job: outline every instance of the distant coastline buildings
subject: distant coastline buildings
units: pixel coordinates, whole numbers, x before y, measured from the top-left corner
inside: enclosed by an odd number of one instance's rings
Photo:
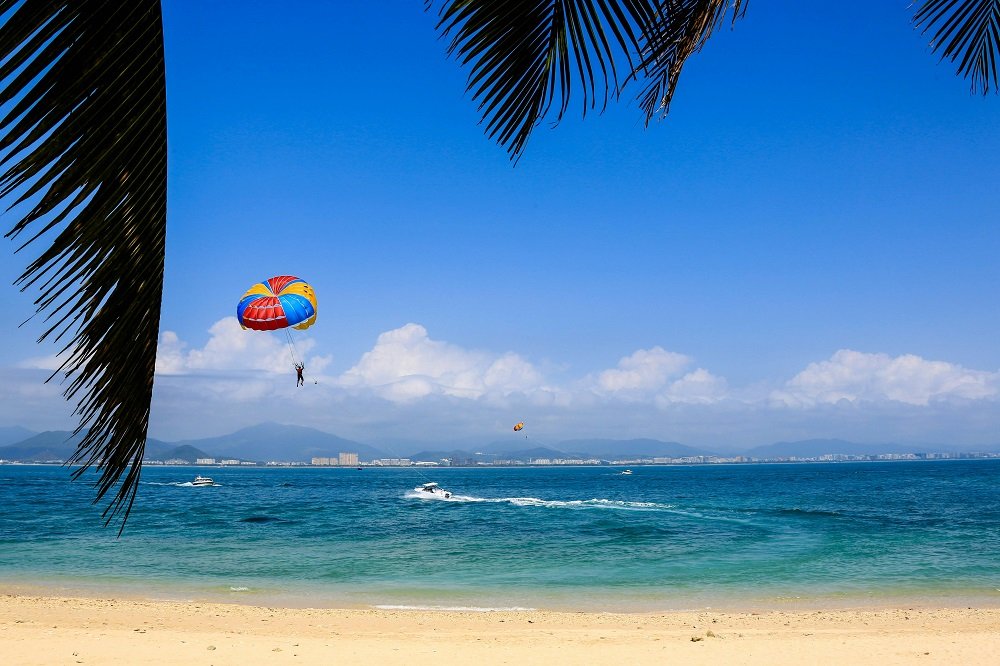
[[[311,466],[357,466],[359,463],[359,455],[355,452],[340,452],[337,457],[313,457],[311,460]]]
[[[311,461],[312,466],[423,467],[451,466],[456,467],[564,466],[616,466],[734,464],[798,463],[821,462],[862,462],[964,459],[991,459],[1000,458],[1000,453],[894,453],[865,455],[827,454],[815,456],[789,456],[777,457],[723,456],[707,455],[676,457],[658,456],[631,457],[610,459],[571,457],[562,458],[556,457],[541,458],[477,460],[471,457],[467,459],[415,460],[408,458],[382,458],[360,462],[357,453],[342,453],[337,457],[314,457]],[[280,463],[272,462],[268,465],[291,465],[300,463]]]
[[[743,455],[729,456],[706,455],[670,456],[637,455],[605,458],[576,455],[557,456],[555,451],[549,451],[547,457],[488,457],[496,454],[469,454],[435,460],[394,457],[362,460],[358,452],[339,452],[337,456],[315,456],[309,462],[299,461],[273,460],[265,462],[203,456],[188,458],[144,459],[144,465],[180,465],[262,467],[456,467],[576,466],[603,466],[682,465],[800,463],[872,462],[950,460],[1000,459],[1000,451],[968,452],[929,452],[907,453],[855,454],[825,453],[812,455],[793,455],[760,457]],[[62,464],[66,461],[43,455],[0,458],[0,464]]]

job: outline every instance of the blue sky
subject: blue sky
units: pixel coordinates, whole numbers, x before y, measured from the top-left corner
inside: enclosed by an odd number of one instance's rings
[[[277,14],[270,2],[212,2],[193,10],[188,3],[165,2],[169,121],[169,223],[161,356],[150,435],[168,439],[214,435],[260,421],[296,422],[366,441],[492,441],[524,419],[535,437],[652,437],[723,448],[810,437],[986,444],[999,441],[1000,348],[997,344],[1000,234],[992,185],[1000,174],[1000,107],[995,96],[976,97],[909,24],[909,2],[843,3],[832,9],[801,3],[754,3],[733,30],[723,29],[686,66],[668,119],[645,129],[631,95],[581,122],[579,97],[558,128],[539,127],[516,168],[484,135],[458,63],[448,59],[421,2],[307,3]],[[14,327],[31,313],[31,298],[8,287],[3,298],[8,317],[0,363],[6,378],[0,423],[52,429],[74,423],[56,387],[39,387],[55,348],[33,344],[40,326]],[[318,324],[295,338],[315,383],[296,391],[290,361],[279,336],[244,333],[231,325],[237,298],[255,281],[287,272],[310,280],[321,299]],[[27,260],[9,248],[0,255],[0,275],[9,285]]]

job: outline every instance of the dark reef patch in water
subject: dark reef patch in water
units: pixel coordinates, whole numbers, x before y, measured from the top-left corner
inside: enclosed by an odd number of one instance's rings
[[[783,508],[769,511],[774,515],[781,516],[797,516],[811,518],[840,518],[846,515],[839,511],[831,510],[789,508],[787,509]]]
[[[264,524],[265,523],[284,523],[290,521],[276,517],[264,515],[252,515],[239,520],[239,522],[244,523]]]

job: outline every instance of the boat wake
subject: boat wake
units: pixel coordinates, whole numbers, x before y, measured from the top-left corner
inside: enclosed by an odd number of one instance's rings
[[[617,500],[595,498],[584,500],[547,500],[531,497],[511,497],[485,501],[505,502],[516,506],[529,507],[538,507],[560,509],[592,509],[638,511],[662,511],[675,509],[673,505],[660,503]]]
[[[432,495],[415,491],[408,491],[404,497],[412,499],[435,500],[456,503],[473,503],[506,504],[518,507],[575,510],[599,510],[641,512],[657,512],[673,514],[687,519],[745,523],[753,522],[746,518],[720,513],[710,510],[706,511],[689,508],[682,508],[672,504],[664,503],[631,501],[596,498],[584,500],[548,500],[532,497],[517,497],[487,498],[454,494],[447,498],[437,495]]]
[[[594,498],[586,500],[547,500],[531,497],[517,497],[489,498],[461,495],[452,493],[450,497],[411,490],[405,494],[406,499],[414,499],[433,500],[458,503],[479,503],[508,504],[521,507],[565,508],[570,509],[602,509],[643,511],[672,510],[674,505],[649,502],[634,502]]]

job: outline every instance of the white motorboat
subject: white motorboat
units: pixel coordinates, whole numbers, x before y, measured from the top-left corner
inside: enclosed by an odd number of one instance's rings
[[[210,486],[214,485],[214,481],[210,478],[197,475],[192,483],[193,486]]]
[[[629,469],[625,469],[625,470],[619,473],[622,475],[631,475],[632,473],[633,472]]]
[[[451,498],[452,493],[441,488],[434,482],[426,483],[414,489],[416,492],[424,494],[424,493],[444,498],[446,499]]]

